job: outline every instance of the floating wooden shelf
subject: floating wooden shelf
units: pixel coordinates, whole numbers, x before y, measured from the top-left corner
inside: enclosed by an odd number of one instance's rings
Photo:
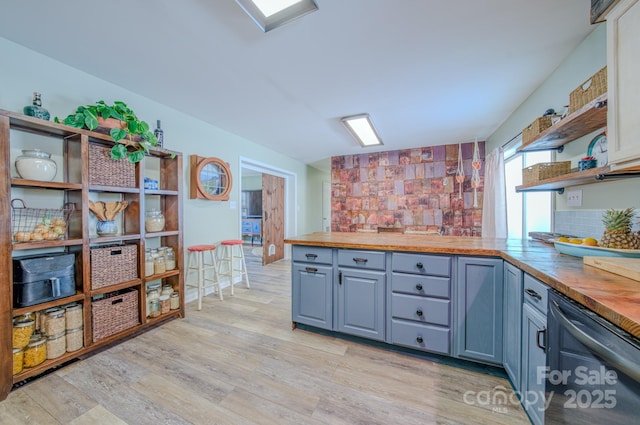
[[[540,133],[537,137],[526,144],[518,148],[518,152],[557,149],[564,145],[590,133],[606,126],[607,122],[607,92],[590,102],[578,110],[570,114],[559,122]]]
[[[599,181],[598,177],[606,174],[610,171],[609,166],[605,166],[587,170],[574,172],[539,181],[538,182],[522,185],[516,187],[516,192],[549,191],[558,191],[562,192],[564,188],[574,186],[598,182]]]

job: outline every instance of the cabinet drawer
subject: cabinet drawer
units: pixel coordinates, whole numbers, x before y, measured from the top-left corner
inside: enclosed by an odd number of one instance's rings
[[[352,267],[366,269],[385,270],[385,252],[340,249],[338,252],[338,266]]]
[[[292,258],[294,262],[305,262],[323,264],[332,264],[332,248],[319,247],[305,246],[295,245],[292,249]]]
[[[438,277],[417,275],[411,274],[392,273],[392,292],[411,294],[409,295],[430,296],[444,298],[450,298],[450,278],[446,277]]]
[[[394,253],[392,259],[392,270],[396,272],[414,273],[428,275],[449,277],[451,273],[451,257],[447,256],[440,256],[420,254]]]
[[[399,294],[392,294],[392,317],[395,318],[411,320],[424,323],[428,323],[445,326],[449,326],[450,322],[450,301],[448,300],[421,297]]]
[[[450,329],[423,324],[408,322],[400,320],[392,319],[392,343],[422,350],[431,351],[443,354],[450,354]]]
[[[547,314],[547,304],[548,294],[547,292],[548,288],[545,284],[525,273],[524,276],[524,290],[523,294],[524,302],[532,306],[545,315]]]

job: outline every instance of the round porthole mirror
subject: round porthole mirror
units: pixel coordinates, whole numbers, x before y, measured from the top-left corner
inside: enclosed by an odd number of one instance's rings
[[[207,199],[212,200],[225,201],[229,199],[229,195],[232,185],[232,177],[228,164],[218,158],[213,157],[207,158],[191,155],[191,178],[190,199]]]

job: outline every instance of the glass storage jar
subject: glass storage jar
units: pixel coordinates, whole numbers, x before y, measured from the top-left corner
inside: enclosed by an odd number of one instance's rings
[[[21,349],[27,346],[33,334],[35,321],[31,320],[27,320],[25,321],[15,321],[13,324],[13,348],[19,348]]]
[[[172,270],[176,268],[175,255],[173,248],[169,247],[168,246],[165,250],[165,266],[166,270]]]
[[[66,330],[78,328],[83,326],[83,308],[81,304],[72,304],[65,306],[65,310]]]
[[[43,181],[52,181],[55,177],[57,170],[57,164],[50,158],[52,154],[36,149],[31,149],[27,150],[22,150],[22,155],[17,157],[15,163],[16,169],[20,177],[24,179]]]
[[[153,257],[150,250],[147,250],[145,254],[145,278],[154,274],[154,264]]]
[[[56,309],[49,312],[46,317],[45,322],[44,332],[49,336],[53,335],[57,335],[64,332],[66,329],[65,310],[61,309]]]
[[[14,348],[13,351],[13,375],[16,375],[23,371],[24,352],[22,348]]]
[[[154,274],[158,274],[165,273],[166,269],[164,256],[160,255],[154,258]]]
[[[162,290],[160,295],[166,295],[170,296],[173,292],[173,286],[169,284],[167,284],[162,286]]]
[[[179,293],[177,292],[173,292],[170,296],[170,308],[171,310],[175,310],[180,308],[180,302]]]
[[[34,367],[40,364],[45,361],[47,356],[46,343],[47,339],[43,337],[38,336],[32,339],[24,350],[24,355],[23,364],[25,368],[29,368]]]
[[[54,359],[59,357],[63,355],[66,351],[66,343],[65,332],[55,335],[48,336],[46,344],[47,359]]]
[[[161,211],[157,209],[152,209],[147,211],[145,215],[145,230],[148,232],[161,232],[164,228],[165,222],[165,218]]]
[[[170,296],[168,295],[161,295],[159,298],[160,304],[160,308],[161,314],[165,314],[169,313],[170,309]]]
[[[160,293],[158,289],[154,287],[155,288],[148,289],[147,292],[146,296],[147,312],[147,316],[151,316],[151,302],[158,299],[160,295]]]
[[[77,351],[83,347],[83,327],[74,329],[70,329],[66,331],[66,351],[69,352]]]
[[[160,316],[161,312],[160,308],[160,300],[157,298],[150,301],[149,317],[154,318]]]

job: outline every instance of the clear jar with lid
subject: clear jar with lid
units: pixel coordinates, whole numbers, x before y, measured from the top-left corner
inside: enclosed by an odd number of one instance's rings
[[[152,310],[151,302],[158,299],[160,295],[160,293],[157,287],[152,287],[154,288],[148,288],[147,291],[146,296],[147,312],[147,316],[151,316],[151,308]]]
[[[166,270],[172,270],[176,268],[175,254],[173,248],[169,247],[168,246],[165,250],[165,266]]]
[[[145,254],[145,278],[154,274],[154,260],[152,254],[150,250],[147,250]]]
[[[13,326],[13,348],[19,348],[21,349],[27,346],[33,334],[35,320],[27,320],[25,321],[14,321]]]
[[[70,329],[66,331],[66,351],[69,352],[77,351],[83,347],[83,327],[74,329]]]
[[[24,350],[21,348],[14,348],[13,351],[13,375],[16,375],[23,371],[24,354]]]
[[[165,314],[169,313],[170,309],[170,296],[168,295],[161,295],[159,298],[160,304],[160,308],[161,314]]]
[[[56,309],[46,314],[44,332],[48,335],[57,335],[64,332],[66,329],[65,310],[61,309]]]
[[[55,335],[51,335],[47,337],[46,348],[46,359],[54,359],[59,357],[63,355],[66,351],[66,343],[65,332]]]
[[[170,296],[173,292],[173,286],[169,284],[166,284],[162,286],[162,290],[160,294],[161,295],[166,295]]]
[[[25,368],[29,368],[34,367],[40,364],[46,360],[47,356],[46,343],[47,339],[38,335],[36,338],[32,338],[28,345],[24,350],[23,364]]]
[[[83,308],[81,304],[70,304],[65,307],[65,312],[66,330],[78,328],[83,326]]]
[[[166,272],[165,261],[164,256],[160,255],[154,258],[154,274],[161,274]]]
[[[171,310],[175,310],[180,308],[180,300],[179,293],[177,292],[173,292],[170,296],[170,308]]]
[[[39,312],[39,322],[37,327],[40,332],[44,334],[46,329],[46,324],[47,316],[50,312],[59,310],[59,308],[57,307],[53,307]]]
[[[148,232],[159,232],[163,230],[165,225],[165,218],[161,211],[157,209],[152,209],[147,211],[145,215],[145,230]]]
[[[157,297],[156,299],[151,300],[149,304],[150,306],[148,313],[149,313],[149,317],[154,318],[160,316],[161,312],[160,301]]]

